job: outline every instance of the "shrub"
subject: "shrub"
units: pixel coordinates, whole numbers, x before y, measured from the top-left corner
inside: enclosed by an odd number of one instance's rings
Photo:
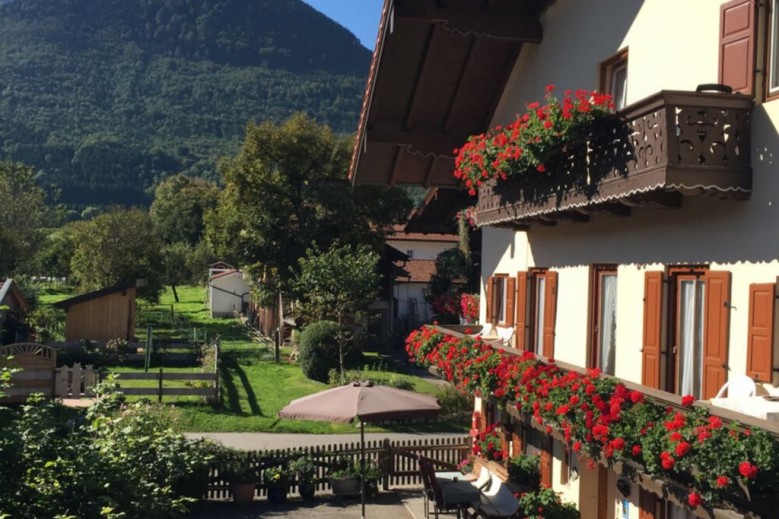
[[[540,483],[540,477],[539,460],[538,456],[530,455],[523,455],[521,454],[510,459],[508,470],[509,479],[515,482],[534,488],[538,488]]]
[[[457,389],[454,385],[448,384],[442,386],[437,390],[436,394],[441,410],[438,416],[443,420],[447,420],[466,423],[469,422],[473,408],[473,400],[471,396]]]
[[[300,349],[299,362],[304,374],[311,379],[323,382],[328,381],[328,370],[339,367],[339,347],[338,343],[339,325],[331,321],[320,321],[311,324],[304,329],[300,338]]]
[[[562,503],[560,497],[555,491],[550,488],[544,488],[539,490],[522,494],[519,500],[520,509],[526,511],[526,519],[580,519],[581,515],[572,503]]]

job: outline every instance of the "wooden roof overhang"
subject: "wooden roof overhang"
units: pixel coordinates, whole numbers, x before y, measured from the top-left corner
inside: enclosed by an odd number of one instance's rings
[[[348,178],[355,184],[414,185],[429,187],[457,187],[458,183],[452,175],[454,167],[454,149],[460,147],[471,134],[484,132],[488,126],[523,43],[541,41],[542,33],[539,15],[554,0],[385,0],[376,44],[371,64]]]

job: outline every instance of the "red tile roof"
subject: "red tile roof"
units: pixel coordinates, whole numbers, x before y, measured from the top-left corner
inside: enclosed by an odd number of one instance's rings
[[[402,274],[396,279],[396,283],[407,283],[411,282],[416,283],[428,283],[433,275],[436,271],[436,260],[409,260],[403,267],[407,274],[406,276]]]
[[[423,241],[446,242],[457,243],[459,239],[458,235],[454,234],[421,233],[409,232],[404,231],[404,225],[397,225],[393,227],[394,234],[387,235],[386,240],[391,241]]]

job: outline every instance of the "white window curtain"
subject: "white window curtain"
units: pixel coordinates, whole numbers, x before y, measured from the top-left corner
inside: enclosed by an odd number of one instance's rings
[[[601,306],[600,310],[601,320],[599,324],[600,328],[600,349],[599,356],[601,365],[599,366],[602,372],[611,375],[615,375],[616,331],[616,299],[617,279],[617,275],[603,275],[601,278]]]
[[[680,282],[679,343],[678,359],[679,369],[679,395],[693,395],[696,399],[701,397],[703,333],[704,285],[703,281],[684,281]]]
[[[544,323],[545,299],[545,283],[546,279],[543,277],[538,277],[535,281],[535,301],[534,344],[534,352],[537,354],[543,354]]]

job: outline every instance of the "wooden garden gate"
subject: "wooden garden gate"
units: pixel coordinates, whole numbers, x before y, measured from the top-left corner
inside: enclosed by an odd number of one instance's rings
[[[0,366],[21,370],[13,374],[10,388],[5,390],[6,395],[1,401],[5,403],[17,403],[24,402],[31,393],[41,393],[48,398],[52,398],[54,391],[54,372],[56,365],[56,349],[45,345],[34,343],[18,343],[0,347]]]

